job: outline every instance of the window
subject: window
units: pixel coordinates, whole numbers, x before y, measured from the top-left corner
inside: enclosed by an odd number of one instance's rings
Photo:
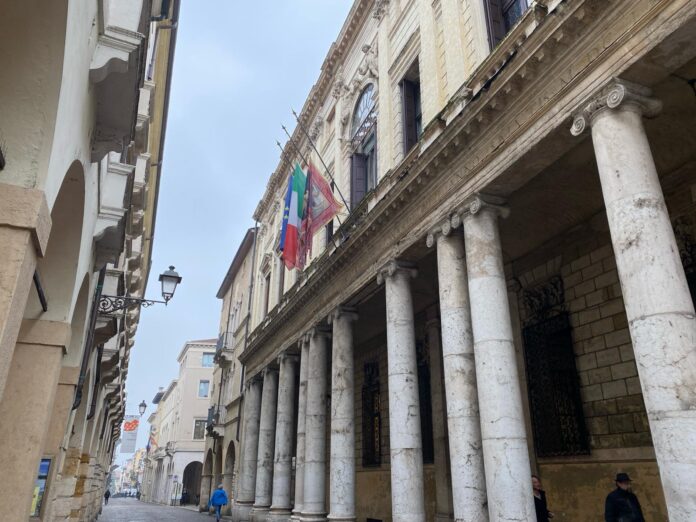
[[[499,43],[527,9],[528,5],[528,0],[484,0],[484,4],[486,9],[486,14],[489,38],[489,42],[492,49]]]
[[[51,463],[51,459],[47,458],[43,458],[40,462],[34,489],[31,508],[31,517],[39,517],[41,510],[43,498],[46,488]]]
[[[205,438],[206,423],[206,419],[197,419],[194,421],[193,440],[201,440]]]
[[[264,277],[264,287],[263,316],[265,317],[268,313],[269,309],[270,293],[270,280],[271,276],[269,271]]]
[[[210,382],[209,380],[201,380],[200,382],[199,380],[198,397],[201,398],[205,398],[209,396]]]
[[[402,123],[404,155],[406,155],[416,144],[422,133],[422,117],[419,72],[417,61],[411,68],[404,78],[400,83],[401,96],[402,102]]]
[[[381,465],[381,425],[380,402],[379,369],[379,365],[377,361],[364,364],[364,383],[362,389],[362,400],[363,434],[362,455],[363,467],[373,467]]]
[[[284,262],[280,259],[278,259],[278,271],[279,269],[278,276],[278,304],[281,301],[284,294],[285,272],[285,267]]]
[[[589,453],[589,440],[583,412],[579,381],[573,348],[572,332],[567,311],[563,310],[564,296],[561,277],[554,277],[542,286],[524,293],[525,304],[530,318],[523,330],[524,351],[527,374],[529,400],[536,453],[540,457],[583,455]]]
[[[369,191],[373,190],[377,184],[377,148],[375,128],[376,118],[376,111],[373,87],[371,83],[363,91],[356,105],[353,115],[351,141],[354,153],[351,157],[351,207],[355,208]]]
[[[202,354],[202,359],[201,363],[203,367],[213,367],[214,365],[214,358],[215,354],[210,352],[207,352]]]
[[[418,380],[420,411],[422,441],[423,463],[434,463],[434,452],[433,421],[431,397],[431,388],[429,364],[427,348],[424,343],[418,342],[416,346],[417,356]]]

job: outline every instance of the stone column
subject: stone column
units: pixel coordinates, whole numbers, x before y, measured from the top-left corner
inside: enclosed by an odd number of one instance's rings
[[[263,387],[260,418],[255,497],[255,501],[251,513],[251,522],[265,522],[272,500],[271,494],[273,478],[273,469],[278,390],[278,369],[268,367],[263,370]]]
[[[309,360],[309,337],[305,335],[299,343],[301,347],[300,362],[300,377],[298,399],[298,413],[296,445],[295,472],[295,496],[292,520],[299,520],[302,509],[304,497],[304,471],[305,449],[305,434],[307,395],[307,380]]]
[[[18,341],[15,347],[3,397],[0,403],[0,440],[4,449],[0,454],[0,488],[4,498],[12,500],[4,504],[2,519],[9,521],[28,520],[30,511],[33,488],[48,428],[61,369],[61,361],[70,338],[70,323],[35,320],[24,320],[18,336]]]
[[[429,361],[431,389],[430,398],[432,408],[435,485],[435,504],[436,509],[435,518],[436,522],[451,521],[453,512],[452,499],[452,488],[448,466],[447,449],[447,434],[444,396],[443,391],[443,381],[442,354],[440,332],[440,322],[436,316],[436,310],[429,310],[427,323],[428,355]]]
[[[513,339],[497,219],[502,209],[486,203],[477,196],[469,205],[464,220],[464,232],[475,356],[476,382],[486,384],[478,386],[481,429],[489,516],[492,521],[536,521],[531,482],[531,472],[518,369]]]
[[[614,80],[586,105],[574,121],[572,132],[577,135],[589,124],[591,131],[613,247],[644,399],[670,520],[676,522],[696,520],[696,402],[696,317],[671,223],[642,121],[642,116],[656,116],[662,106],[646,88],[620,80]]]
[[[417,363],[412,299],[409,279],[416,276],[416,270],[409,264],[394,260],[388,263],[378,274],[378,283],[384,282],[386,295],[388,371],[388,386],[391,472],[392,518],[394,522],[422,522],[425,518],[423,464]]]
[[[354,357],[352,323],[358,316],[352,309],[340,307],[332,313],[330,319],[333,325],[332,346],[331,423],[330,454],[330,510],[329,519],[339,521],[355,521],[355,462],[354,391]]]
[[[428,246],[437,245],[437,255],[441,321],[443,366],[445,385],[450,461],[453,495],[453,511],[455,520],[469,520],[484,521],[488,520],[487,502],[476,379],[476,373],[464,244],[460,234],[450,234],[451,226],[446,222],[428,236]]]
[[[328,343],[330,334],[324,330],[316,328],[310,332],[307,389],[304,478],[304,494],[301,520],[313,521],[317,520],[326,521],[325,491],[326,453],[326,423],[327,375]]]
[[[291,514],[291,498],[292,452],[293,433],[295,410],[296,383],[298,355],[282,354],[278,359],[280,369],[279,374],[278,404],[277,411],[275,441],[275,455],[273,471],[273,478],[272,501],[268,520],[288,520]]]
[[[32,278],[37,262],[37,258],[45,255],[51,224],[51,219],[43,190],[30,189],[4,183],[0,183],[0,259],[0,398],[2,398],[15,347],[22,322],[22,317],[32,285]]]
[[[250,511],[255,499],[255,493],[259,432],[259,424],[261,405],[262,382],[258,375],[247,381],[244,399],[244,425],[240,469],[240,476],[237,497],[234,501],[233,518],[236,522],[246,522],[250,520]]]

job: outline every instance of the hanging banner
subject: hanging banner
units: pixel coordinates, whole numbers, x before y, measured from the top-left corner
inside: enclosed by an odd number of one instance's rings
[[[125,416],[122,427],[121,440],[121,446],[120,453],[135,453],[137,435],[139,424],[139,417],[136,415],[131,415],[129,416]]]

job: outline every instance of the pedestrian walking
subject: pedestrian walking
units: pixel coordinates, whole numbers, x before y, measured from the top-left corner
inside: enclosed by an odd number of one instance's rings
[[[221,518],[221,510],[222,506],[227,505],[228,501],[227,495],[223,488],[223,484],[219,484],[217,488],[211,497],[209,504],[211,506],[215,509],[216,521],[219,522]]]
[[[105,505],[108,505],[108,502],[111,494],[110,493],[109,489],[106,489],[105,493],[104,494],[104,501]]]
[[[631,490],[631,480],[628,474],[624,473],[617,473],[615,480],[617,488],[608,494],[605,504],[605,522],[645,522],[641,507],[637,497]]]
[[[542,489],[542,484],[540,479],[537,475],[532,475],[532,480],[533,492],[537,522],[550,522],[548,521],[555,516],[548,509],[546,495],[545,491]]]

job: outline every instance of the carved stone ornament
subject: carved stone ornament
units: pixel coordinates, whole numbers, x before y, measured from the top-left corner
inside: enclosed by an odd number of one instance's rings
[[[373,16],[376,20],[381,21],[388,12],[390,0],[376,0],[374,5]]]
[[[370,77],[378,80],[378,51],[376,45],[372,46],[368,44],[364,44],[361,49],[364,54],[365,55],[361,64],[357,70],[358,74],[363,77]]]
[[[504,206],[504,201],[502,198],[480,194],[476,194],[465,203],[452,217],[450,221],[452,228],[458,228],[461,224],[463,219],[467,216],[474,216],[479,213],[482,209],[486,208],[495,210],[500,217],[507,218],[510,212],[508,207]]]
[[[452,224],[450,219],[445,219],[428,233],[426,239],[426,244],[428,248],[432,248],[435,244],[438,235],[448,236],[451,232],[453,228]]]
[[[563,279],[559,276],[553,276],[546,282],[531,289],[524,290],[523,297],[526,315],[526,323],[532,323],[542,321],[565,310],[565,301]]]
[[[570,130],[573,136],[577,136],[583,133],[592,123],[594,117],[602,111],[616,109],[620,107],[638,112],[646,117],[656,117],[662,109],[662,102],[651,97],[652,92],[649,88],[618,78],[614,78],[596,94],[583,104],[581,108],[573,117],[573,123]]]
[[[399,260],[391,260],[377,273],[377,284],[379,285],[383,284],[385,280],[392,277],[399,272],[405,272],[410,277],[414,278],[418,274],[414,264],[412,263]]]
[[[343,66],[339,65],[336,70],[334,77],[334,84],[332,90],[332,95],[335,99],[339,99],[345,94],[349,91],[344,78]]]
[[[312,125],[310,132],[310,136],[313,141],[317,140],[320,134],[323,127],[323,119],[319,116],[317,116]]]

